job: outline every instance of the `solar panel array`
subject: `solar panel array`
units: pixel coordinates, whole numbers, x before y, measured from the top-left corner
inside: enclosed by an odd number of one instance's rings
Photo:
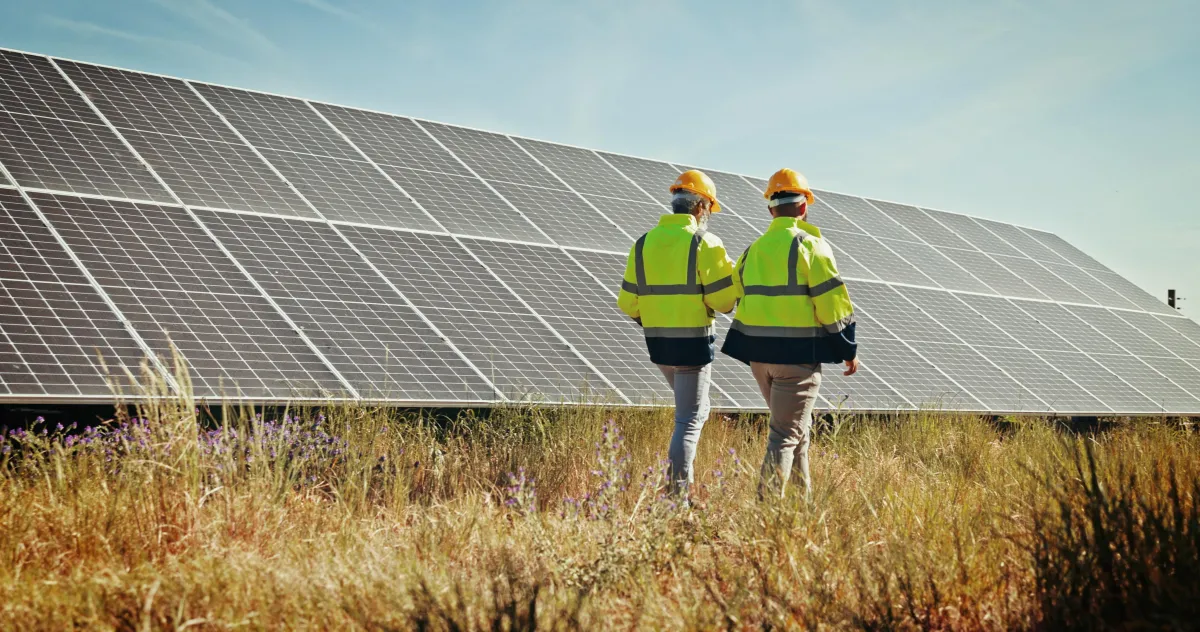
[[[0,50],[0,359],[0,401],[98,401],[145,360],[176,388],[165,358],[177,348],[189,362],[194,388],[200,397],[260,401],[349,398],[407,404],[483,405],[512,401],[665,404],[671,396],[660,373],[648,362],[640,330],[614,306],[628,247],[666,211],[668,183],[686,166],[215,85]],[[863,370],[850,379],[831,367],[825,373],[822,408],[900,410],[924,407],[1019,413],[1146,414],[1200,413],[1200,328],[1055,235],[1015,225],[819,190],[810,216],[830,240],[858,311]],[[710,225],[736,259],[769,224],[759,179],[709,169],[725,209]],[[762,409],[762,396],[745,366],[719,355],[714,370],[715,400],[726,409]],[[717,324],[722,337],[731,321],[722,315]]]

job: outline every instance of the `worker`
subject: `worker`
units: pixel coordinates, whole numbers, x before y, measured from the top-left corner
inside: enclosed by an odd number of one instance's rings
[[[732,279],[733,266],[720,239],[706,230],[710,215],[721,211],[713,181],[701,171],[692,170],[681,173],[670,187],[672,213],[661,216],[656,227],[640,237],[630,251],[618,299],[618,307],[642,326],[651,362],[657,364],[674,393],[675,425],[668,452],[670,487],[686,503],[693,476],[693,464],[700,435],[710,410],[709,397],[711,365],[715,357],[714,312],[730,313],[736,304]]]
[[[821,384],[821,363],[845,363],[844,376],[854,375],[859,367],[855,337],[855,316],[848,291],[838,274],[832,249],[816,227],[808,223],[808,210],[815,198],[804,175],[790,169],[782,169],[771,176],[764,195],[772,220],[767,230],[739,257],[733,277],[734,290],[739,300],[733,323],[722,346],[722,352],[749,365],[770,412],[770,429],[758,487],[759,498],[785,495],[793,464],[800,471],[805,497],[812,495],[808,456],[814,404]]]

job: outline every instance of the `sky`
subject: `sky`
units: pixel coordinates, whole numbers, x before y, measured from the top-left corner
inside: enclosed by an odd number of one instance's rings
[[[1183,313],[1200,317],[1200,208],[1194,186],[1200,183],[1200,3],[1194,0],[827,1],[753,2],[609,1],[161,0],[0,0],[0,46],[362,107],[601,149],[765,177],[784,165],[803,171],[815,187],[976,215],[1055,232],[1158,297],[1175,287],[1185,298]]]

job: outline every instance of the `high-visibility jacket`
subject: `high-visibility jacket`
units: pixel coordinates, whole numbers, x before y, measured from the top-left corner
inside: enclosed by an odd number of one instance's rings
[[[618,300],[619,308],[642,325],[651,361],[659,364],[675,366],[696,366],[713,362],[715,335],[713,325],[714,311],[729,313],[736,306],[732,278],[733,266],[720,239],[713,234],[700,230],[694,217],[686,214],[668,214],[661,217],[656,227],[638,239],[629,254]]]
[[[722,352],[740,361],[785,364],[835,363],[855,358],[856,354],[854,310],[847,289],[838,275],[832,250],[817,228],[798,219],[782,217],[774,219],[766,232],[753,243],[738,260],[733,277],[734,288],[739,300],[734,321],[722,347]]]

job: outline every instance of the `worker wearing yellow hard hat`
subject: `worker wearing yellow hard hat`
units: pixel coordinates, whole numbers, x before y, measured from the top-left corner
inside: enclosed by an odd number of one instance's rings
[[[715,356],[714,312],[728,313],[735,307],[735,298],[732,279],[733,266],[720,239],[706,229],[710,214],[720,211],[715,185],[705,173],[692,170],[683,173],[670,185],[672,213],[661,216],[656,227],[640,237],[631,249],[618,298],[618,307],[642,325],[651,362],[657,364],[674,392],[675,408],[675,427],[668,452],[672,490],[686,498],[693,476],[692,467],[700,434],[710,410],[709,397],[711,364]]]
[[[771,176],[764,196],[773,219],[767,230],[739,257],[732,279],[738,300],[736,315],[722,347],[722,352],[749,365],[770,410],[770,430],[759,482],[759,496],[783,495],[794,463],[800,472],[806,496],[811,488],[808,458],[813,408],[819,394],[822,363],[845,363],[845,376],[853,375],[858,369],[854,311],[847,289],[839,276],[831,246],[816,227],[808,223],[808,210],[815,197],[804,175],[790,169],[782,169]]]

